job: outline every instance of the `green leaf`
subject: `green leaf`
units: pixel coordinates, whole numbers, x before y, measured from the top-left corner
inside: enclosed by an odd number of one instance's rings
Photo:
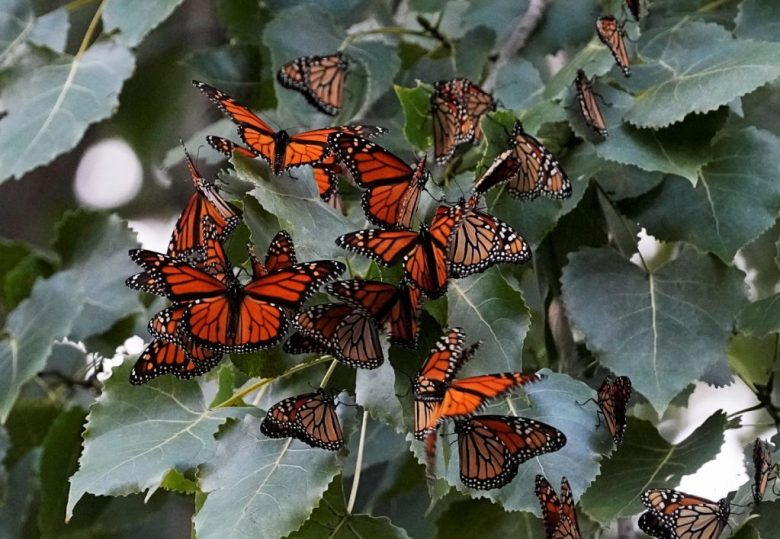
[[[6,459],[10,443],[9,437],[5,428],[0,427],[0,463],[2,463],[0,466],[0,507],[6,503],[6,498],[8,495],[7,485],[8,475],[6,467]]]
[[[196,482],[186,477],[181,471],[172,468],[164,477],[160,484],[161,487],[169,491],[187,494],[194,494],[199,491]]]
[[[661,437],[654,426],[647,421],[630,418],[623,444],[611,458],[604,463],[601,474],[581,498],[581,504],[586,514],[598,522],[605,524],[619,517],[636,514],[643,508],[638,496],[647,488],[666,488],[678,484],[682,476],[692,474],[704,464],[716,457],[720,450],[724,440],[723,432],[727,425],[725,413],[719,411],[711,416],[683,441],[674,446]]]
[[[38,514],[38,524],[42,537],[60,537],[68,531],[65,524],[65,513],[68,494],[68,477],[75,471],[81,450],[81,434],[86,416],[86,412],[80,408],[75,407],[60,414],[51,425],[43,443],[40,467],[40,480],[41,484],[40,507]]]
[[[28,513],[37,491],[38,485],[37,469],[39,465],[40,451],[35,449],[26,453],[9,472],[7,488],[13,495],[7,497],[4,504],[0,504],[0,537],[22,537],[22,529],[28,517]]]
[[[431,86],[418,81],[416,88],[407,88],[395,85],[394,89],[402,107],[405,119],[403,131],[406,138],[417,150],[426,150],[432,146],[433,140],[430,99],[433,91]]]
[[[308,521],[297,531],[289,535],[287,539],[317,539],[325,537],[332,539],[410,539],[403,529],[393,525],[387,517],[376,517],[365,514],[347,514],[346,503],[341,477],[336,477],[328,489],[319,505],[312,513]]]
[[[532,487],[536,474],[542,473],[553,482],[559,483],[561,475],[569,478],[576,499],[599,474],[599,456],[607,452],[613,443],[605,427],[594,429],[596,415],[595,408],[576,404],[595,397],[595,391],[582,382],[574,379],[567,375],[542,371],[548,378],[524,387],[527,397],[513,397],[495,402],[484,409],[483,414],[510,414],[542,421],[562,431],[568,440],[562,449],[530,460],[520,465],[517,477],[508,485],[500,489],[484,491],[466,489],[460,482],[458,458],[453,457],[445,467],[441,448],[437,456],[437,472],[450,483],[473,498],[488,498],[500,504],[506,511],[529,511],[539,515],[539,504]],[[422,463],[424,458],[420,443],[414,442],[413,447]],[[454,441],[450,436],[444,436],[438,445],[443,445]]]
[[[523,342],[530,323],[529,312],[520,293],[509,286],[496,268],[483,273],[458,280],[450,280],[448,292],[448,322],[450,326],[458,326],[464,329],[468,342],[482,341],[478,355],[479,372],[498,372],[519,370],[521,363],[521,357]],[[468,363],[464,370],[469,371]]]
[[[515,28],[528,9],[529,0],[496,0],[488,3],[480,2],[470,2],[468,8],[460,18],[463,29],[467,31],[478,26],[489,28],[494,31],[498,43],[504,42]]]
[[[34,44],[46,47],[57,53],[63,53],[65,50],[68,32],[70,28],[67,9],[63,7],[49,12],[37,18],[34,26],[31,30],[27,39]]]
[[[271,18],[268,7],[253,0],[218,0],[217,5],[217,11],[220,19],[226,27],[231,37],[241,43],[263,46],[262,35],[260,31]]]
[[[26,0],[5,0],[0,8],[0,67],[4,67],[6,61],[10,56],[10,52],[18,45],[24,42],[27,36],[34,26],[35,22],[35,17],[29,4]]]
[[[379,368],[370,370],[362,369],[357,369],[355,385],[355,401],[368,411],[372,417],[394,427],[399,433],[406,430],[404,423],[401,405],[395,393],[395,383],[396,379],[395,372],[389,362],[385,361]],[[383,346],[385,356],[387,359],[388,351],[387,346]]]
[[[345,112],[341,113],[340,117],[351,118],[356,115],[365,116],[368,108],[384,95],[389,92],[394,80],[400,69],[401,63],[396,46],[378,42],[365,41],[367,42],[353,42],[344,50],[348,57],[356,60],[360,64],[354,67],[356,72],[348,77],[346,91],[349,98],[347,102],[353,106],[349,109],[345,104]],[[362,84],[366,86],[360,93],[356,92],[362,78]],[[357,71],[361,66],[363,73]]]
[[[529,513],[525,512],[509,512],[502,510],[500,505],[484,500],[464,500],[452,503],[445,511],[440,514],[436,522],[437,530],[436,539],[449,539],[455,537],[478,537],[482,539],[503,539],[509,537],[542,537],[544,533],[541,521]]]
[[[776,539],[777,535],[777,530],[780,529],[780,500],[776,500],[775,502],[763,503],[757,508],[758,519],[753,521],[752,524],[759,532],[763,539]]]
[[[106,31],[119,30],[117,38],[119,42],[128,47],[135,47],[140,44],[144,37],[166,19],[183,0],[158,0],[141,4],[133,0],[108,0],[102,16]]]
[[[478,26],[468,30],[463,36],[455,45],[454,59],[455,69],[458,75],[473,81],[479,81],[483,79],[483,75],[486,69],[486,64],[484,59],[490,55],[493,49],[495,41],[495,35],[494,31],[483,26]]]
[[[604,160],[596,154],[595,146],[584,143],[566,157],[567,171],[571,177],[587,180],[593,177],[610,196],[613,201],[619,201],[626,198],[634,198],[647,192],[659,184],[663,179],[663,174],[659,172],[648,172],[631,165],[622,165],[613,161]]]
[[[762,338],[748,337],[738,333],[732,339],[727,352],[731,369],[736,374],[754,391],[757,385],[767,385],[776,357],[777,335],[772,335]]]
[[[754,302],[746,306],[739,314],[737,321],[738,330],[739,329],[749,335],[760,336],[772,333],[780,332],[780,293],[776,295]]]
[[[496,77],[495,99],[501,103],[503,108],[514,110],[524,109],[540,99],[544,86],[542,79],[536,67],[527,60],[517,58],[509,61],[498,70]]]
[[[134,68],[134,57],[125,47],[108,42],[100,42],[93,45],[80,57],[61,56],[48,65],[42,66],[16,79],[3,90],[3,99],[8,115],[0,121],[0,182],[12,176],[19,178],[28,171],[50,162],[54,157],[71,149],[78,143],[88,126],[112,115],[118,103],[118,96],[124,81],[129,78]]]
[[[780,76],[780,66],[775,60],[780,54],[780,45],[733,38],[730,32],[719,25],[699,22],[688,22],[651,30],[643,38],[638,53],[644,63],[636,68],[636,80],[652,82],[638,93],[633,106],[626,114],[626,120],[639,127],[662,127],[681,120],[691,112],[701,113],[714,110]]]
[[[234,162],[236,174],[240,180],[251,183],[254,188],[249,194],[259,201],[264,209],[277,217],[285,230],[292,234],[299,260],[343,258],[345,254],[344,250],[336,246],[335,240],[338,236],[361,228],[361,224],[349,220],[320,200],[310,170],[299,169],[295,172],[297,180],[274,176],[270,180],[262,179],[256,162],[235,158]],[[257,232],[249,226],[253,237],[263,236]]]
[[[744,302],[742,280],[738,272],[719,263],[716,259],[687,251],[677,259],[649,274],[608,248],[598,249],[586,248],[570,256],[562,277],[563,297],[571,322],[584,333],[588,349],[597,354],[600,362],[617,374],[630,376],[636,390],[643,394],[660,414],[675,395],[718,363],[723,363],[732,321]]]
[[[223,91],[231,95],[240,95],[252,81],[247,81],[247,75],[255,72],[256,66],[260,64],[260,55],[255,47],[248,45],[238,45],[230,44],[224,46],[198,50],[187,56],[186,63],[196,71],[200,80],[213,81]],[[235,136],[235,124],[231,123],[232,129],[229,136]],[[177,150],[182,154],[180,146]]]
[[[53,261],[31,245],[21,242],[8,242],[0,241],[0,284],[0,302],[6,310],[10,310],[16,307],[24,298],[28,297],[36,280],[41,277],[49,276],[54,268]]]
[[[714,142],[713,151],[714,159],[703,168],[698,185],[694,188],[689,183],[673,177],[667,178],[659,189],[638,200],[628,212],[644,225],[651,234],[663,240],[685,240],[704,250],[715,253],[726,263],[730,263],[738,250],[774,224],[780,202],[780,191],[773,170],[780,157],[780,138],[768,132],[750,128],[724,132]]]
[[[759,40],[776,42],[780,41],[780,4],[763,0],[742,0],[739,4],[739,12],[736,21],[735,34],[739,37],[754,40]]]
[[[737,256],[745,262],[739,266],[747,268],[745,280],[749,288],[749,296],[751,300],[762,299],[773,296],[780,281],[780,266],[777,260],[777,254],[775,257],[767,256],[767,253],[777,252],[780,245],[780,221],[776,221],[774,225],[749,243],[741,248]]]
[[[339,457],[337,453],[307,446],[291,439],[269,439],[260,433],[260,420],[248,415],[221,438],[216,455],[201,471],[201,489],[210,494],[195,518],[195,529],[198,537],[262,537],[270,539],[281,538],[298,529],[309,516],[330,483],[339,472]]]
[[[196,381],[182,381],[169,376],[159,378],[142,386],[131,386],[127,380],[133,360],[114,369],[102,393],[91,407],[84,436],[84,450],[79,462],[79,469],[71,478],[66,515],[71,516],[75,505],[86,492],[99,495],[122,495],[157,488],[170,469],[186,471],[210,460],[218,449],[214,436],[227,415],[227,410],[209,410],[202,390]]]

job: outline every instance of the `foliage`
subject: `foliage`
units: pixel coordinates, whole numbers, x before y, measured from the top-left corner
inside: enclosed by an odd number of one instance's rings
[[[557,157],[573,183],[570,199],[521,202],[496,189],[486,196],[488,210],[520,232],[534,251],[531,265],[501,265],[450,284],[446,297],[425,303],[419,348],[413,351],[383,345],[387,362],[375,370],[329,369],[329,359],[293,356],[276,349],[227,358],[212,372],[189,381],[164,376],[139,387],[128,385],[134,335],[149,341],[145,322],[163,305],[122,285],[135,268],[126,253],[139,244],[128,222],[117,215],[76,208],[48,220],[56,223],[46,247],[4,233],[0,241],[0,456],[0,535],[10,537],[159,536],[162,529],[197,537],[391,538],[541,536],[540,509],[532,488],[536,473],[571,481],[584,536],[631,527],[644,488],[674,486],[717,456],[728,429],[748,429],[720,411],[673,444],[658,425],[686,403],[692,383],[730,384],[736,376],[756,395],[755,405],[780,426],[780,390],[774,384],[780,335],[779,106],[780,10],[773,0],[643,0],[641,21],[625,21],[633,74],[625,79],[595,33],[595,17],[610,13],[626,19],[622,0],[522,1],[430,0],[390,3],[373,0],[217,0],[213,3],[113,0],[58,2],[0,0],[0,193],[22,193],[41,174],[53,183],[71,180],[57,175],[95,139],[118,133],[128,138],[150,172],[161,164],[183,172],[180,133],[190,149],[204,146],[204,135],[234,137],[234,125],[215,116],[188,80],[202,79],[245,101],[275,128],[294,131],[351,123],[386,126],[381,144],[408,161],[433,147],[430,97],[436,80],[465,76],[496,96],[499,109],[481,119],[482,142],[462,149],[446,166],[435,166],[419,211],[427,220],[439,197],[455,202],[506,146],[507,133],[517,119]],[[523,463],[515,480],[501,490],[475,491],[461,484],[452,427],[440,437],[434,478],[426,477],[424,449],[410,434],[413,413],[408,383],[444,327],[459,326],[481,349],[460,375],[538,369],[548,378],[491,405],[485,413],[521,415],[551,424],[567,435],[566,447]],[[224,196],[243,209],[244,221],[227,247],[234,263],[248,265],[243,247],[250,239],[260,252],[279,228],[291,232],[300,260],[330,258],[348,262],[351,275],[395,280],[398,274],[338,248],[335,237],[367,226],[358,189],[341,179],[344,215],[320,202],[308,167],[277,178],[258,160],[235,156],[218,174]],[[309,391],[324,379],[336,390],[348,448],[332,453],[286,439],[268,439],[259,430],[266,409],[284,397]],[[329,119],[275,81],[276,68],[297,56],[338,51],[350,61],[343,111]],[[624,444],[616,449],[590,402],[606,372],[630,376],[635,391]],[[737,537],[776,538],[780,502],[772,491],[758,508],[745,509],[732,520]],[[582,121],[572,83],[578,68],[593,79],[610,136],[602,140]],[[148,191],[119,213],[126,217],[163,207]],[[659,241],[655,250],[638,253],[637,235],[641,229]],[[192,16],[212,32],[182,38]],[[752,476],[735,493],[733,503],[749,504]],[[219,154],[203,148],[198,166],[221,163]],[[724,474],[732,477],[745,466],[735,461]],[[173,33],[176,47],[159,38]],[[528,18],[541,3],[541,19]]]

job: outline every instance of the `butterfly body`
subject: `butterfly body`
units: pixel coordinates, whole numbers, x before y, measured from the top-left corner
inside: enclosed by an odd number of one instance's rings
[[[618,446],[622,443],[626,427],[626,416],[628,403],[630,399],[632,391],[632,385],[630,379],[625,376],[617,377],[610,375],[605,378],[600,387],[597,396],[597,403],[607,425],[608,430]]]
[[[730,504],[726,498],[714,501],[670,489],[650,489],[642,493],[641,500],[648,510],[640,517],[639,527],[651,536],[662,539],[717,539],[720,535],[728,521],[730,514]]]
[[[614,58],[616,63],[626,77],[629,77],[631,73],[629,59],[625,43],[625,32],[622,25],[612,16],[603,16],[598,18],[596,23],[597,35],[602,42],[608,47]]]
[[[311,446],[333,451],[340,449],[344,444],[342,429],[335,408],[335,403],[333,397],[320,388],[317,392],[288,397],[270,407],[261,425],[261,432],[268,437],[275,438],[293,437]]]
[[[575,83],[577,98],[580,110],[587,125],[593,129],[596,133],[603,137],[607,137],[608,134],[603,116],[593,93],[592,84],[583,71],[579,69],[576,76]]]

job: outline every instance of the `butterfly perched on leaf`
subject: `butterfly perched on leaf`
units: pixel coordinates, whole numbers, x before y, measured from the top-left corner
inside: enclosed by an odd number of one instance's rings
[[[426,434],[435,429],[439,422],[446,418],[464,418],[479,411],[488,400],[497,397],[515,387],[541,380],[541,375],[510,372],[480,375],[461,379],[454,378],[464,363],[472,357],[478,348],[478,343],[464,349],[465,335],[460,328],[455,327],[446,331],[435,344],[428,357],[413,380],[413,393],[415,409],[414,434],[417,439],[423,439]]]
[[[362,198],[362,207],[371,224],[387,228],[408,228],[412,226],[421,194],[429,176],[425,166],[426,160],[424,156],[412,168],[398,157],[381,146],[362,137],[356,137],[349,133],[337,133],[331,138],[337,160],[346,166],[358,186],[366,189]]]
[[[362,126],[358,129],[348,126],[339,126],[313,130],[291,135],[284,130],[276,132],[265,122],[243,105],[217,88],[198,81],[192,83],[237,124],[239,134],[246,147],[242,147],[218,137],[208,137],[208,141],[215,149],[229,155],[237,151],[245,155],[247,150],[268,163],[274,174],[278,175],[291,168],[306,165],[314,166],[323,162],[332,153],[328,138],[334,133],[350,129],[366,134],[383,132],[382,128],[374,128],[370,126]]]
[[[605,122],[592,87],[592,83],[580,68],[576,74],[575,84],[578,104],[583,117],[587,125],[602,137],[606,137],[608,133]]]
[[[282,438],[289,437],[297,439],[310,446],[334,451],[340,449],[344,444],[342,429],[336,411],[336,407],[333,397],[321,388],[315,392],[289,397],[271,406],[261,424],[261,432],[265,435],[272,438]]]
[[[626,415],[628,403],[630,399],[632,391],[632,385],[630,379],[625,376],[616,377],[609,374],[603,381],[597,393],[597,402],[600,412],[603,416],[610,434],[613,438],[618,446],[621,445],[625,433],[626,425]]]
[[[342,235],[336,241],[337,245],[370,258],[385,266],[391,266],[403,261],[406,279],[430,298],[439,297],[446,292],[448,277],[447,250],[450,235],[461,214],[458,207],[441,205],[437,209],[429,227],[425,224],[421,225],[420,230],[388,230],[368,229]]]
[[[614,58],[616,63],[626,77],[630,77],[630,62],[625,43],[625,32],[622,25],[612,16],[602,16],[597,19],[596,28],[599,39],[608,47]]]
[[[225,352],[245,353],[270,346],[280,341],[287,329],[286,309],[297,310],[322,284],[337,277],[345,268],[341,263],[329,260],[301,263],[285,268],[278,268],[243,284],[239,282],[221,248],[215,244],[215,252],[221,253],[219,263],[226,268],[224,274],[216,276],[204,270],[162,254],[146,250],[130,250],[130,256],[145,270],[127,279],[127,286],[167,297],[177,304],[187,304],[183,317],[184,326],[197,345]]]
[[[661,539],[717,539],[720,535],[727,523],[730,515],[730,506],[728,500],[724,498],[717,501],[713,501],[693,495],[670,489],[648,489],[641,494],[641,501],[648,510],[642,514],[639,520],[640,529],[651,536]]]
[[[418,321],[422,305],[423,297],[421,291],[411,284],[402,282],[398,286],[379,281],[356,279],[350,280],[338,281],[328,284],[326,288],[329,293],[341,299],[364,309],[374,317],[378,324],[382,325],[390,332],[390,343],[410,348],[416,348],[419,331],[419,325]]]
[[[496,110],[496,103],[492,96],[484,91],[476,85],[463,78],[457,78],[451,80],[439,81],[435,84],[433,93],[431,97],[431,106],[433,118],[434,150],[435,161],[442,164],[446,163],[452,156],[459,145],[479,141],[481,137],[480,119],[485,113]]]
[[[752,458],[754,469],[753,473],[754,477],[752,488],[752,493],[755,505],[758,505],[762,500],[770,483],[777,480],[777,475],[773,474],[773,465],[767,443],[757,437],[754,443],[752,454]]]
[[[460,217],[456,223],[450,236],[447,255],[449,266],[449,276],[455,278],[461,278],[475,273],[479,273],[498,263],[525,263],[531,259],[531,251],[527,242],[508,224],[478,209],[479,196],[472,196],[467,201],[462,199],[457,203],[460,209]]]
[[[574,507],[574,500],[568,480],[564,476],[561,480],[560,497],[544,476],[537,474],[535,482],[535,492],[541,506],[546,539],[578,539],[582,537],[579,527],[577,516]]]
[[[521,123],[516,122],[508,141],[508,149],[499,154],[490,166],[475,183],[473,188],[474,194],[481,195],[498,185],[505,185],[510,195],[521,200],[531,200],[541,195],[554,199],[564,199],[571,196],[572,190],[570,180],[556,159],[544,146],[540,141],[525,131]]]
[[[529,459],[558,450],[566,444],[566,437],[561,431],[542,422],[522,417],[491,415],[477,415],[455,421],[455,431],[458,436],[458,444],[460,475],[461,481],[468,487],[483,490],[488,490],[502,487],[509,483],[517,474],[519,465]]]
[[[285,346],[285,350],[291,353],[299,353],[318,352],[329,353],[346,365],[354,368],[373,369],[378,367],[385,361],[377,327],[373,316],[363,308],[342,304],[322,304],[311,307],[300,312],[295,321],[295,325],[299,332],[305,339],[293,335]]]
[[[322,56],[305,56],[297,58],[283,65],[277,73],[277,79],[281,85],[287,88],[299,91],[309,103],[325,114],[332,115],[337,115],[342,106],[344,85],[348,64],[341,52],[330,55]]]

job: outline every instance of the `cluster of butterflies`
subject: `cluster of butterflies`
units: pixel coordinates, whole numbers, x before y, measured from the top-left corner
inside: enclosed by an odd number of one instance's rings
[[[152,317],[148,327],[153,338],[129,374],[132,384],[142,384],[164,373],[186,379],[210,371],[226,353],[247,353],[279,344],[291,325],[296,329],[284,344],[285,352],[329,354],[351,368],[375,369],[384,362],[379,330],[387,331],[391,344],[416,349],[423,300],[444,295],[449,280],[478,273],[497,263],[525,263],[532,257],[528,245],[512,227],[479,208],[484,194],[499,184],[513,197],[528,201],[542,195],[558,200],[571,195],[571,182],[553,155],[517,122],[508,138],[507,147],[474,183],[470,194],[454,203],[440,202],[431,220],[415,229],[419,201],[429,177],[425,156],[410,165],[374,141],[386,129],[363,125],[336,126],[293,134],[275,130],[253,112],[217,88],[193,81],[236,125],[242,144],[211,135],[206,141],[222,154],[264,159],[276,176],[301,165],[311,166],[321,200],[339,209],[338,178],[348,175],[364,191],[361,203],[367,219],[378,228],[356,231],[335,239],[338,245],[388,266],[403,264],[403,278],[396,284],[367,279],[336,280],[346,267],[333,259],[298,263],[292,238],[282,230],[273,238],[262,263],[249,244],[247,267],[233,267],[222,246],[241,220],[241,212],[223,199],[217,186],[204,180],[184,150],[195,190],[176,223],[166,254],[134,249],[129,255],[143,270],[125,281],[128,286],[170,299],[171,305]],[[478,343],[466,348],[460,327],[444,331],[413,380],[414,436],[425,442],[429,471],[435,466],[437,429],[451,419],[458,438],[460,477],[465,486],[486,490],[506,486],[517,474],[521,462],[560,449],[567,443],[563,432],[542,422],[525,417],[477,414],[488,401],[543,378],[539,374],[511,372],[456,378],[460,369],[477,351]],[[445,164],[461,146],[481,140],[480,118],[497,107],[493,96],[464,78],[436,82],[431,100],[435,162]],[[714,502],[671,490],[649,490],[641,497],[648,510],[639,520],[642,530],[662,539],[716,538],[729,518],[730,506],[725,499]],[[313,392],[285,398],[270,407],[260,429],[268,437],[298,439],[311,446],[336,451],[345,445],[334,394],[322,387]],[[341,54],[300,57],[282,66],[277,75],[280,85],[299,92],[324,114],[335,115],[341,110],[348,60]],[[563,477],[559,495],[542,475],[536,477],[535,491],[541,503],[547,538],[574,539],[581,537],[569,482]],[[598,412],[618,446],[622,442],[632,384],[627,377],[606,376],[597,393]],[[631,74],[622,24],[609,15],[597,19],[597,32],[626,76]],[[574,85],[585,122],[603,137],[608,133],[589,78],[579,69]],[[754,497],[757,504],[775,478],[766,445],[757,439],[754,454],[756,470]],[[341,301],[303,308],[306,301],[324,284],[328,293]],[[639,21],[639,0],[625,0],[630,12]]]

